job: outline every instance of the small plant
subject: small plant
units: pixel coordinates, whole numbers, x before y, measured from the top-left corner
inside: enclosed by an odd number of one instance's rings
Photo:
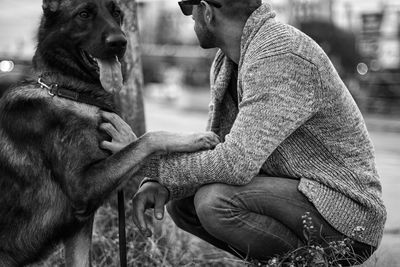
[[[328,245],[324,248],[316,242],[317,238],[318,232],[314,225],[309,212],[308,212],[302,216],[303,230],[303,234],[306,241],[305,246],[296,249],[281,256],[274,257],[265,263],[255,261],[250,263],[250,266],[271,267],[337,267],[359,264],[361,264],[359,257],[355,254],[352,246],[354,243],[354,238],[361,236],[365,228],[360,226],[356,227],[353,231],[351,238],[347,237],[339,241],[324,242]]]

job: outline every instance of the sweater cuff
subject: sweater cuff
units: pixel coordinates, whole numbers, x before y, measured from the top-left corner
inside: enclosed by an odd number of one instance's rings
[[[154,182],[159,183],[159,181],[155,179],[147,177],[144,177],[141,182],[139,186],[140,189],[145,183],[150,182]]]
[[[169,200],[178,200],[192,196],[194,196],[196,192],[198,189],[198,187],[189,187],[179,186],[168,184],[164,184],[161,182],[168,190],[169,192]]]
[[[142,181],[141,185],[142,185],[144,180],[148,179],[159,180],[159,175],[160,157],[162,156],[158,155],[152,155],[145,159],[141,168],[138,173],[138,175],[140,175],[144,177],[147,177]]]

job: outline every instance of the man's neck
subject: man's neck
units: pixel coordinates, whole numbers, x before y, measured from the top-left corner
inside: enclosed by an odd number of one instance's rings
[[[237,45],[233,46],[232,44],[228,46],[222,47],[220,47],[221,49],[227,57],[233,61],[234,63],[239,64],[240,56],[240,42],[239,45]]]
[[[222,30],[220,34],[221,38],[220,43],[218,46],[224,53],[230,59],[237,64],[239,64],[240,56],[241,44],[241,40],[243,29],[245,24],[244,22],[242,23],[237,23],[234,25],[230,24],[232,25],[227,26],[227,28]]]

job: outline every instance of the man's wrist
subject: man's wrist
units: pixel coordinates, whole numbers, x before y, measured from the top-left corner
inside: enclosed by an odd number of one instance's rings
[[[159,183],[159,181],[155,179],[151,178],[145,177],[141,182],[139,186],[140,189],[145,183],[151,182],[154,182]]]

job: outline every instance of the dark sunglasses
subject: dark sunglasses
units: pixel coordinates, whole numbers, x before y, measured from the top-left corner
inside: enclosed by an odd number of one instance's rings
[[[200,5],[200,4],[202,0],[183,0],[183,1],[178,2],[179,5],[183,14],[186,16],[188,16],[192,15],[193,7],[193,5]],[[221,8],[222,6],[221,4],[214,0],[203,0],[204,1],[217,8]]]

